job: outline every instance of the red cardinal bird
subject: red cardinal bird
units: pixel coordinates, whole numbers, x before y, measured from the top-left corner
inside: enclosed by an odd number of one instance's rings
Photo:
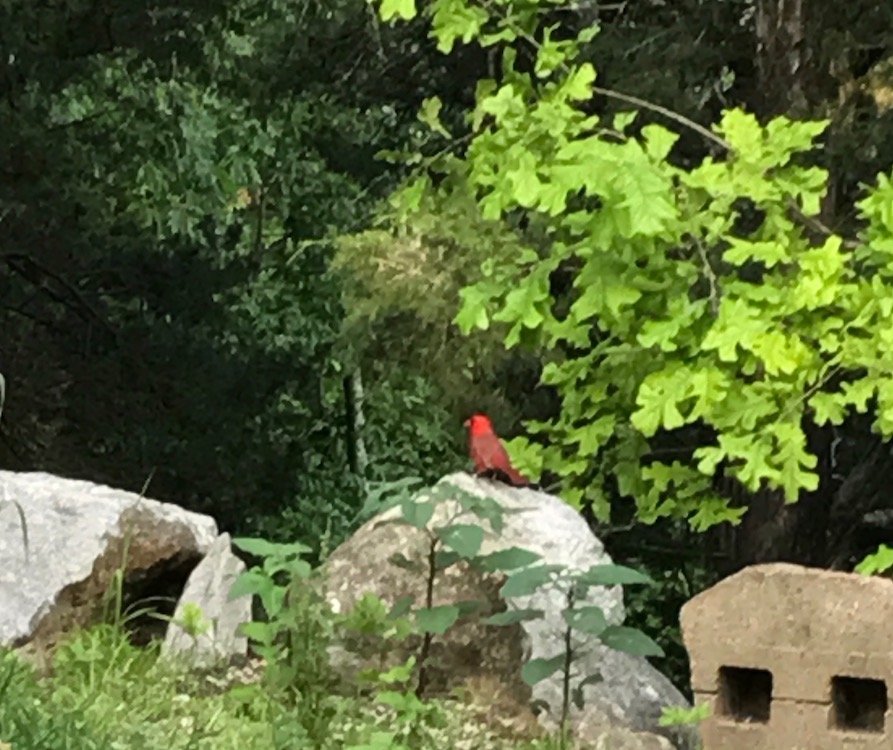
[[[498,436],[495,432],[491,420],[484,414],[475,414],[465,421],[464,425],[468,428],[470,456],[475,466],[475,474],[480,475],[491,475],[512,486],[530,486],[530,481],[512,466],[508,455]]]

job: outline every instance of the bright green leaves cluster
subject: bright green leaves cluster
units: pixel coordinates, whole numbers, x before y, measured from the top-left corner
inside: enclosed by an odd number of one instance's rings
[[[643,522],[667,516],[688,518],[697,529],[741,517],[710,489],[717,470],[733,476],[748,488],[779,487],[790,502],[817,486],[816,464],[803,431],[804,418],[838,424],[852,407],[861,411],[876,397],[878,431],[893,435],[893,325],[893,182],[886,178],[858,205],[867,225],[859,247],[845,246],[841,238],[827,231],[823,240],[808,239],[797,217],[817,215],[828,175],[797,156],[811,149],[828,124],[776,118],[764,126],[743,110],[726,111],[713,132],[723,151],[686,170],[667,162],[678,135],[655,123],[628,134],[635,112],[609,122],[583,112],[593,90],[595,70],[574,58],[579,42],[554,44],[552,29],[544,36],[532,75],[514,69],[513,35],[527,39],[550,4],[531,2],[502,21],[503,38],[478,41],[506,44],[502,82],[481,82],[475,110],[468,115],[473,135],[458,169],[444,168],[463,190],[476,196],[484,219],[510,219],[523,213],[538,232],[528,251],[462,291],[462,307],[456,321],[465,332],[504,324],[507,346],[535,346],[547,361],[541,380],[559,390],[563,411],[554,423],[529,425],[530,432],[547,438],[534,461],[535,443],[524,443],[525,462],[559,474],[567,500],[606,509],[604,480],[612,474],[621,493],[635,499]],[[434,0],[434,36],[449,44],[474,32],[464,0]],[[663,464],[651,451],[674,430],[682,436],[678,460]],[[550,280],[558,268],[573,277],[572,289],[555,295]],[[692,442],[693,428],[715,435],[708,443]]]
[[[893,568],[893,550],[886,545],[882,544],[875,553],[869,555],[856,566],[855,572],[865,575],[876,575],[884,573]]]
[[[790,161],[794,155],[810,148],[814,139],[821,135],[827,126],[827,122],[794,122],[784,117],[779,117],[762,127],[754,116],[739,110],[726,111],[716,129],[733,151],[733,155],[716,160],[709,158],[691,174],[690,186],[698,185],[708,190],[715,197],[748,197],[758,203],[776,204],[775,208],[781,207],[788,198],[797,199],[806,215],[814,215],[818,213],[827,178],[825,171],[817,167],[807,168],[795,165]]]

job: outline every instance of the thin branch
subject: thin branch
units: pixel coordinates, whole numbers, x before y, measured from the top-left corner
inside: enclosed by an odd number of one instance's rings
[[[698,133],[727,151],[734,153],[734,149],[730,143],[702,125],[679,113],[662,106],[637,97],[596,86],[593,86],[593,91],[598,94],[634,105],[638,107],[658,113]]]
[[[0,256],[0,260],[5,260],[8,266],[27,278],[28,276],[24,269],[18,266],[17,261],[22,263],[29,264],[45,276],[59,284],[73,299],[76,304],[72,304],[47,287],[42,287],[45,293],[60,303],[70,308],[79,307],[106,329],[109,333],[116,335],[115,331],[111,324],[93,308],[80,291],[70,282],[58,273],[36,261],[33,257],[27,254],[18,252],[12,252]],[[28,280],[34,283],[33,279]]]
[[[814,231],[826,237],[839,236],[836,232],[823,223],[818,217],[806,215],[792,198],[788,198],[788,205],[797,220],[806,225]],[[843,246],[849,249],[854,249],[860,247],[862,243],[854,239],[846,239],[841,237]]]

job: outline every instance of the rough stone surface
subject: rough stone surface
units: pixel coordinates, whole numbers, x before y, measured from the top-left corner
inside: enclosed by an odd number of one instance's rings
[[[613,727],[603,731],[595,741],[588,746],[595,750],[672,750],[673,746],[666,737],[646,732],[634,732],[628,729],[617,727]]]
[[[136,586],[195,566],[218,535],[214,519],[106,486],[39,473],[0,472],[0,644],[8,646],[51,646],[61,633],[92,622],[116,570],[124,565],[125,579]],[[17,504],[25,515],[29,544],[26,556]]]
[[[245,563],[232,553],[230,534],[223,533],[214,541],[205,557],[192,572],[174,613],[174,621],[169,624],[162,647],[162,656],[177,657],[193,665],[206,667],[218,662],[230,660],[234,657],[247,655],[247,639],[238,632],[240,626],[252,619],[252,596],[243,596],[230,601],[229,592],[234,582],[246,569]],[[183,619],[185,608],[189,603],[198,606],[208,629],[194,637],[178,624]]]
[[[749,567],[693,598],[683,608],[681,618],[683,637],[691,659],[692,687],[698,702],[710,702],[713,716],[702,725],[703,744],[712,750],[775,750],[786,747],[801,750],[858,750],[893,746],[893,727],[887,699],[893,684],[893,580],[784,564],[766,564]]]
[[[505,574],[484,574],[459,563],[439,575],[434,588],[434,606],[469,600],[485,602],[481,611],[434,639],[432,692],[447,691],[471,679],[494,678],[506,686],[514,701],[549,707],[539,715],[543,726],[553,727],[561,706],[561,683],[558,675],[537,684],[532,691],[520,678],[520,669],[528,658],[550,658],[562,652],[565,624],[560,612],[567,604],[561,591],[547,587],[531,595],[503,601],[499,593]],[[453,484],[460,492],[497,501],[507,511],[501,535],[487,532],[480,555],[517,546],[539,553],[544,563],[557,563],[579,570],[612,561],[580,515],[560,499],[542,492],[516,488],[458,473],[445,477],[437,487]],[[415,606],[424,606],[425,574],[396,565],[390,559],[398,552],[413,562],[425,562],[430,548],[427,535],[406,524],[394,523],[402,513],[396,507],[369,521],[333,553],[327,564],[327,597],[335,610],[345,612],[368,591],[391,605],[407,594],[415,597]],[[575,646],[587,650],[574,665],[579,674],[601,673],[602,681],[584,687],[584,711],[572,710],[572,725],[583,720],[645,732],[658,732],[672,738],[678,747],[692,747],[696,734],[690,730],[658,727],[658,719],[665,705],[688,705],[677,689],[645,659],[614,651],[589,638],[583,642],[578,638]],[[620,623],[625,618],[621,588],[591,588],[586,604],[600,606],[610,623]],[[499,628],[483,624],[480,620],[507,607],[511,609],[531,608],[544,610],[545,618]],[[449,498],[438,505],[428,529],[443,525],[461,510],[457,502]],[[360,664],[352,651],[334,654],[345,670],[356,670]],[[389,653],[390,663],[402,662],[419,644],[409,641],[406,650]],[[459,522],[479,523],[474,516],[465,515]]]

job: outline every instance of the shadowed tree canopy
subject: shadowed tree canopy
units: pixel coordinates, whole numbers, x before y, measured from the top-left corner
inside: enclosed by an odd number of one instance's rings
[[[332,233],[360,227],[397,177],[374,154],[412,141],[416,108],[428,89],[455,87],[462,62],[418,53],[429,44],[419,27],[395,33],[380,26],[366,3],[212,2],[180,3],[60,3],[50,6],[16,1],[0,3],[0,130],[0,363],[9,387],[0,455],[9,468],[37,468],[138,489],[151,479],[148,492],[215,515],[225,528],[265,528],[316,540],[323,532],[343,533],[359,502],[359,483],[347,468],[341,358],[341,288],[330,266]],[[376,425],[370,437],[374,460],[387,463],[395,453]],[[426,472],[441,472],[444,411],[435,404],[430,419],[441,457]],[[397,403],[426,389],[412,379],[394,387]],[[400,414],[375,410],[388,431],[399,429]],[[419,440],[420,464],[431,464],[429,444]],[[397,440],[408,465],[414,462],[410,446]]]
[[[361,495],[360,478],[351,471],[352,434],[344,378],[358,368],[364,375],[369,479],[392,479],[416,473],[432,477],[462,463],[461,417],[471,409],[489,408],[508,435],[527,417],[548,418],[557,410],[555,394],[537,385],[540,365],[536,350],[507,354],[494,335],[465,338],[453,326],[459,289],[477,280],[488,257],[514,253],[512,235],[503,229],[463,242],[464,205],[432,217],[423,254],[383,234],[363,236],[407,166],[376,158],[384,150],[434,154],[441,145],[416,119],[425,98],[439,96],[443,122],[460,129],[480,78],[498,74],[502,60],[475,45],[457,45],[448,56],[438,53],[425,19],[394,26],[381,22],[364,0],[301,3],[240,0],[36,4],[22,0],[0,0],[0,367],[7,381],[7,401],[0,431],[0,463],[11,468],[38,468],[139,489],[151,478],[148,492],[215,515],[225,528],[266,530],[309,539],[346,532]],[[551,12],[566,33],[597,23],[601,29],[586,50],[598,73],[595,107],[607,114],[629,105],[613,91],[667,108],[706,126],[737,104],[766,118],[777,113],[830,118],[819,159],[831,174],[821,221],[851,236],[857,228],[852,206],[860,186],[893,163],[893,143],[888,137],[893,99],[893,10],[876,3],[687,0],[673,4],[641,1]],[[871,507],[890,507],[882,492],[855,491],[888,469],[889,455],[863,419],[809,433],[824,477],[818,491],[785,508],[777,495],[741,496],[753,509],[742,528],[714,541],[731,568],[756,559],[796,559],[823,564],[848,558],[858,522]],[[684,553],[689,537],[657,525],[614,537],[634,550],[670,543],[670,558]],[[710,145],[688,128],[670,157],[683,165],[703,157]],[[669,451],[698,441],[696,430],[667,437]],[[382,284],[382,258],[403,275]],[[668,122],[651,108],[640,122]],[[571,277],[551,279],[559,295]]]

